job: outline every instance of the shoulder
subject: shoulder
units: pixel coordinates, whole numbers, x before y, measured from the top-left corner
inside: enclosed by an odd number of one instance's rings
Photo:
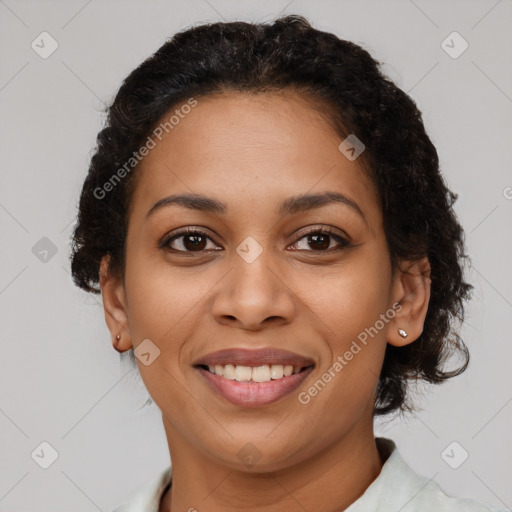
[[[440,488],[439,484],[431,480],[423,479],[429,483],[425,487],[425,491],[423,495],[419,494],[417,499],[412,500],[410,506],[406,506],[402,512],[430,512],[434,509],[438,512],[507,512],[503,509],[500,509],[473,499],[453,497],[448,495]]]
[[[158,512],[161,497],[167,485],[171,482],[172,470],[171,465],[163,470],[154,478],[145,485],[130,496],[128,500],[124,501],[122,504],[110,512]]]
[[[347,508],[345,512],[395,512],[399,510],[403,512],[454,512],[507,512],[472,499],[452,497],[444,492],[434,478],[428,478],[415,472],[403,459],[392,439],[382,438],[377,438],[376,443],[385,461],[380,473],[359,499]]]

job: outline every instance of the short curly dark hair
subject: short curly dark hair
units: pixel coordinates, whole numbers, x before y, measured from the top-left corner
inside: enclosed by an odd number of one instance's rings
[[[457,196],[448,189],[440,173],[437,151],[425,131],[421,114],[413,100],[382,73],[377,62],[360,46],[314,28],[303,16],[289,15],[265,24],[238,22],[202,24],[177,33],[125,78],[110,108],[105,125],[98,135],[97,144],[81,194],[77,221],[72,240],[71,269],[75,284],[88,292],[99,293],[99,264],[104,255],[111,255],[110,271],[124,274],[125,244],[130,202],[135,185],[135,170],[118,183],[100,200],[97,193],[122,165],[129,160],[170,109],[189,98],[233,91],[249,93],[295,89],[310,99],[312,106],[322,104],[324,113],[333,123],[341,137],[354,133],[367,146],[360,160],[379,191],[390,258],[394,269],[400,260],[415,260],[427,255],[431,268],[431,296],[422,334],[417,340],[403,347],[387,346],[375,398],[374,415],[381,415],[397,410],[402,412],[415,410],[407,399],[408,380],[438,383],[463,372],[469,363],[469,352],[454,326],[463,320],[465,302],[473,287],[464,280],[464,233],[452,208]],[[448,372],[442,368],[448,357],[455,354],[463,357],[460,367]]]

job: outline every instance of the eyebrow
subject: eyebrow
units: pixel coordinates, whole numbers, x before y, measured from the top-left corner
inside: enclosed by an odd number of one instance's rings
[[[362,217],[366,221],[364,214],[358,204],[354,201],[341,193],[331,191],[314,194],[306,194],[290,197],[283,201],[279,207],[276,213],[281,216],[290,215],[309,210],[319,208],[332,203],[340,203],[348,206]],[[211,198],[198,194],[176,194],[161,199],[154,204],[149,210],[146,215],[146,219],[159,210],[172,205],[177,205],[188,209],[212,213],[225,214],[228,210],[227,206],[223,203]]]

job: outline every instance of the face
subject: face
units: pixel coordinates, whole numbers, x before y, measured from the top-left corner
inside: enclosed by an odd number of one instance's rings
[[[288,92],[254,95],[235,94],[197,99],[197,105],[152,149],[137,168],[137,183],[131,204],[126,246],[125,280],[115,285],[120,307],[110,309],[113,334],[123,330],[123,342],[146,355],[136,363],[150,395],[161,410],[167,436],[226,466],[248,471],[244,456],[257,456],[259,462],[252,471],[269,471],[296,464],[343,440],[372,428],[373,399],[388,340],[399,342],[396,320],[409,308],[395,305],[409,291],[401,274],[392,272],[384,231],[378,194],[357,160],[350,161],[337,148],[343,139],[301,96]],[[164,199],[179,195],[194,195],[187,199]]]

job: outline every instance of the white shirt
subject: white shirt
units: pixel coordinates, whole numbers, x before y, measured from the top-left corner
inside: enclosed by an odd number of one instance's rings
[[[361,496],[343,512],[479,512],[509,512],[471,499],[451,497],[444,493],[436,482],[418,474],[410,468],[401,456],[394,442],[390,439],[377,437],[376,442],[377,446],[385,461],[380,473]],[[133,495],[129,501],[111,512],[158,512],[160,500],[167,486],[171,481],[172,467],[168,467],[146,486]]]

